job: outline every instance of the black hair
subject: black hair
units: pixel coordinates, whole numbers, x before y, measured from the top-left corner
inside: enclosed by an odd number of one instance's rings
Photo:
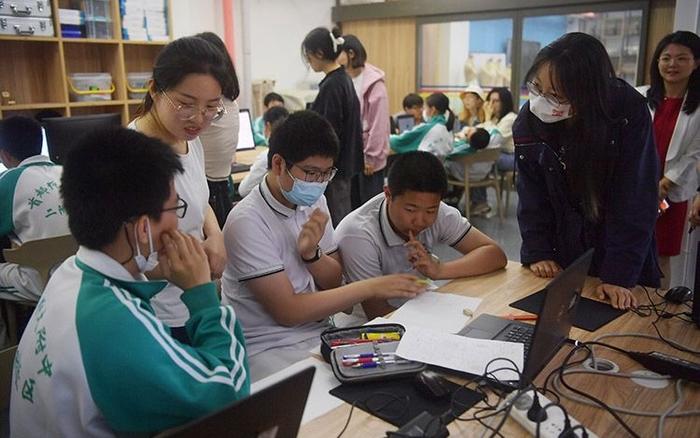
[[[212,32],[204,32],[195,35],[211,44],[221,51],[224,66],[227,71],[227,83],[222,86],[222,95],[232,101],[238,98],[240,94],[240,87],[236,71],[232,60],[224,43],[219,36]]]
[[[273,92],[269,92],[271,93],[266,94],[263,100],[264,107],[268,107],[269,104],[274,101],[280,102],[283,104],[285,103],[284,99],[280,94]]]
[[[478,150],[483,149],[487,147],[490,141],[490,134],[486,129],[482,128],[476,128],[474,132],[469,139],[469,143],[471,147]]]
[[[495,93],[498,94],[501,106],[500,114],[496,114],[496,118],[500,121],[505,115],[511,112],[514,112],[514,106],[513,97],[510,91],[505,87],[496,87],[491,89],[487,95],[487,102],[490,96],[490,95]]]
[[[278,154],[284,158],[288,167],[292,164],[297,163],[313,156],[329,157],[336,161],[340,150],[338,138],[332,126],[326,119],[315,112],[308,110],[302,110],[292,114],[273,131],[269,140],[268,169],[271,168],[273,154]]]
[[[447,175],[444,166],[436,156],[428,152],[422,151],[413,151],[408,153],[398,154],[394,160],[388,171],[388,186],[391,193],[392,197],[397,197],[409,191],[438,194],[442,197],[448,192]]]
[[[79,244],[95,250],[101,249],[114,241],[125,223],[144,214],[159,221],[164,204],[170,196],[170,184],[176,174],[184,171],[179,158],[170,146],[153,137],[149,137],[134,130],[118,127],[90,131],[80,138],[67,154],[61,180],[61,194],[68,217],[69,228]]]
[[[275,106],[268,109],[263,115],[263,123],[269,123],[273,128],[281,121],[285,120],[289,115],[289,113],[287,109],[281,106]]]
[[[337,43],[334,51],[334,39],[341,38],[341,33],[338,28],[334,28],[330,31],[324,27],[317,27],[308,33],[304,39],[301,46],[302,57],[305,61],[308,55],[313,54],[318,56],[322,59],[328,61],[335,61],[338,57],[342,48],[342,43]]]
[[[13,116],[0,121],[0,149],[4,150],[16,160],[21,161],[27,158],[40,154],[42,149],[43,134],[40,124],[36,121],[30,118],[21,116]]]
[[[411,108],[415,106],[423,106],[424,102],[423,98],[419,95],[415,93],[410,93],[404,97],[402,104],[403,109],[410,108]]]
[[[567,181],[572,192],[582,203],[585,216],[596,223],[601,217],[601,200],[604,184],[613,165],[608,153],[608,135],[614,121],[610,111],[609,97],[616,80],[615,72],[605,47],[597,38],[584,33],[574,32],[566,34],[540,50],[526,76],[528,82],[532,80],[543,66],[548,65],[551,83],[557,88],[557,92],[566,97],[572,108],[572,119],[565,121],[564,144],[570,145],[565,152],[565,159],[567,163]]]
[[[191,74],[207,74],[216,79],[223,91],[229,82],[229,74],[221,51],[211,44],[200,37],[183,37],[171,42],[163,48],[156,58],[153,70],[153,78],[156,92],[169,90],[180,84],[185,77]],[[151,111],[154,101],[148,92],[137,112],[136,117],[140,117]]]
[[[653,55],[650,67],[650,87],[647,92],[647,97],[651,108],[656,109],[661,102],[665,94],[664,82],[659,71],[658,64],[661,54],[666,47],[670,44],[677,44],[689,48],[693,54],[694,62],[700,58],[700,38],[697,34],[687,31],[678,31],[667,35],[661,40],[657,46]],[[692,73],[689,79],[687,93],[683,109],[686,114],[692,114],[697,108],[700,101],[700,67],[697,67]]]
[[[349,34],[343,36],[344,42],[342,46],[342,51],[346,52],[348,56],[348,63],[353,69],[361,67],[364,67],[367,59],[367,54],[366,50],[359,39],[355,35]],[[354,56],[350,59],[349,53],[351,50]]]
[[[455,119],[455,115],[449,106],[449,99],[445,94],[441,93],[432,93],[426,100],[426,105],[430,107],[436,108],[440,114],[444,114],[446,111],[450,113],[449,114],[446,125],[447,131],[452,131]]]

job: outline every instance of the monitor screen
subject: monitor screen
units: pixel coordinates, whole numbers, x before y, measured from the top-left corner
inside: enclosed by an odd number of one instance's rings
[[[48,157],[49,156],[47,139],[46,138],[46,134],[43,128],[42,129],[42,146],[41,155],[47,156]],[[1,173],[8,169],[4,166],[2,162],[0,162],[0,173]]]
[[[255,145],[253,133],[252,124],[250,113],[248,109],[240,109],[239,114],[239,131],[238,142],[236,150],[239,151],[254,149]]]
[[[397,117],[397,124],[400,134],[413,128],[415,124],[415,118],[411,115],[402,115]]]

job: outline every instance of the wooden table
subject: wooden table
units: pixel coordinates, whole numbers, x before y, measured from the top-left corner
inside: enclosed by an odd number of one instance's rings
[[[500,315],[514,311],[507,304],[545,287],[549,280],[536,277],[518,263],[510,261],[505,270],[476,277],[456,280],[444,286],[441,291],[484,298],[477,312]],[[648,389],[633,383],[630,379],[587,375],[567,375],[567,383],[601,399],[609,404],[638,410],[664,411],[675,402],[674,381],[664,389]],[[569,413],[600,437],[629,436],[607,411],[573,402],[561,397],[562,403]],[[605,333],[629,333],[636,332],[656,335],[651,323],[657,316],[643,318],[630,312],[592,333],[573,327],[570,336],[574,340],[589,341]],[[345,404],[301,427],[300,437],[323,437],[336,436],[344,426],[350,409],[349,405]],[[342,437],[381,437],[389,430],[397,430],[394,426],[355,408],[348,428]],[[700,349],[700,330],[696,325],[674,318],[662,320],[657,324],[663,335],[691,348]],[[658,351],[698,362],[697,358],[674,349],[664,343],[648,339],[632,338],[614,338],[601,341],[629,350],[642,351]],[[700,436],[700,416],[666,419],[664,431],[667,437]],[[634,416],[621,414],[622,419],[640,436],[655,436],[658,418]],[[644,368],[619,353],[597,346],[595,356],[609,359],[618,364],[623,373]],[[454,421],[448,426],[451,436],[481,436],[485,429],[475,421],[464,422]],[[700,385],[683,383],[684,402],[677,410],[700,410]],[[566,344],[536,379],[536,385],[541,386],[546,376],[560,365],[571,347]],[[500,432],[507,437],[529,436],[522,427],[509,418]],[[588,278],[583,295],[594,299],[592,292],[599,280]],[[649,303],[646,295],[641,289],[635,291],[642,304]],[[672,305],[666,310],[679,313],[684,306]],[[658,298],[651,289],[652,298],[658,303]]]
[[[250,165],[254,163],[258,155],[263,151],[267,151],[267,147],[258,146],[257,148],[241,151],[237,151],[235,157],[236,163],[240,163]],[[249,170],[244,172],[231,173],[232,179],[234,184],[238,184],[249,174]]]

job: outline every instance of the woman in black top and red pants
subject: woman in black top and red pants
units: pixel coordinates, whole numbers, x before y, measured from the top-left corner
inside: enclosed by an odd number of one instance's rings
[[[333,180],[329,183],[325,192],[334,227],[355,207],[351,205],[351,190],[357,190],[354,176],[361,172],[364,166],[363,158],[362,131],[359,102],[351,79],[344,69],[336,60],[341,51],[343,40],[338,29],[331,31],[320,26],[308,33],[302,44],[302,52],[309,65],[316,72],[322,71],[326,75],[319,85],[319,92],[311,108],[329,121],[339,139],[340,152],[336,165],[338,171]]]

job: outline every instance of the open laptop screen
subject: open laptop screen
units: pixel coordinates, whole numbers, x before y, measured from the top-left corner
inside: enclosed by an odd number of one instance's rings
[[[248,109],[239,109],[239,130],[238,143],[236,149],[238,151],[254,149],[255,147],[252,124],[250,113]]]
[[[409,130],[415,126],[415,120],[413,116],[409,114],[403,115],[398,116],[396,122],[399,130],[399,134]]]
[[[592,258],[594,250],[590,249],[570,265],[567,269],[552,280],[546,288],[546,295],[539,313],[532,340],[528,357],[524,367],[521,383],[529,383],[545,366],[568,338],[576,313],[576,309]]]

